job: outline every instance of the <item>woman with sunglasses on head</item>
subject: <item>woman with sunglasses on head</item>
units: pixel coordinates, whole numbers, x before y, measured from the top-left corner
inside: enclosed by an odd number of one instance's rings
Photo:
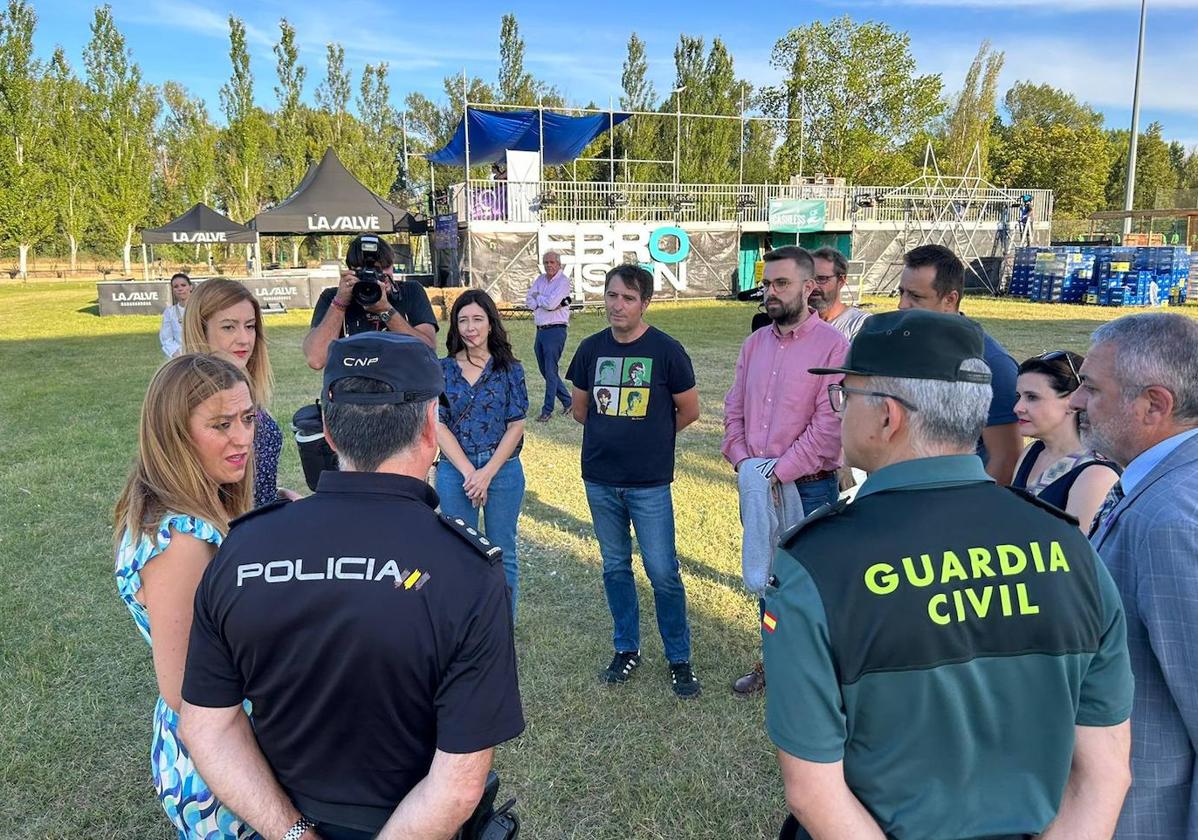
[[[1017,464],[1012,487],[1028,490],[1041,499],[1069,513],[1078,519],[1081,530],[1086,531],[1111,488],[1119,477],[1119,468],[1101,455],[1085,448],[1080,439],[1077,413],[1069,407],[1069,397],[1081,384],[1078,372],[1084,359],[1081,355],[1067,351],[1053,351],[1027,360],[1019,367],[1016,391],[1017,401],[1014,408],[1021,434],[1035,440],[1024,449]]]

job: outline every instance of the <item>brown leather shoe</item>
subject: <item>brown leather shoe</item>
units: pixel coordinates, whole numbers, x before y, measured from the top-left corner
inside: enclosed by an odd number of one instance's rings
[[[736,696],[748,697],[765,691],[766,683],[763,662],[758,661],[754,666],[751,672],[736,680],[733,685],[733,691]]]

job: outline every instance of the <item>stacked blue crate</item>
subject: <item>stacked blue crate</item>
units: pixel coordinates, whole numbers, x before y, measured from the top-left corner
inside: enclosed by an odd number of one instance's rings
[[[1167,302],[1173,305],[1184,303],[1192,290],[1198,295],[1198,253],[1190,254],[1186,247],[1055,246],[1051,248],[1029,247],[1016,249],[1008,291],[1009,296],[1049,303],[1081,303],[1110,306],[1154,306]],[[1189,282],[1195,283],[1195,289],[1189,289]]]
[[[1029,291],[1029,300],[1036,302],[1059,302],[1065,277],[1066,263],[1064,249],[1057,247],[1040,250],[1036,257],[1034,280]]]
[[[1015,249],[1011,278],[1008,288],[1008,295],[1019,298],[1029,298],[1035,281],[1036,261],[1037,254],[1043,249],[1039,247],[1021,247]]]

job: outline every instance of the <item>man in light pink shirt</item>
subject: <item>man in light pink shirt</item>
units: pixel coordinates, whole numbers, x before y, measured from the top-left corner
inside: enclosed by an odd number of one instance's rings
[[[827,387],[839,378],[809,374],[809,368],[839,367],[848,352],[849,342],[836,328],[822,321],[807,305],[815,285],[813,258],[804,248],[787,246],[766,253],[763,280],[766,310],[772,323],[753,332],[742,345],[732,386],[725,399],[725,433],[721,452],[737,471],[743,533],[742,570],[747,589],[761,597],[764,592],[779,534],[824,504],[836,502],[838,495],[837,469],[841,466],[841,429],[839,416],[831,409]],[[765,673],[759,660],[752,671],[733,684],[735,694],[745,697],[765,689]]]
[[[562,272],[561,257],[556,251],[547,251],[543,258],[545,272],[537,277],[527,293],[525,306],[532,311],[536,328],[534,351],[540,372],[547,384],[542,411],[536,420],[546,423],[553,415],[555,397],[561,402],[563,415],[571,408],[571,393],[559,377],[558,364],[566,343],[571,287],[570,279]]]

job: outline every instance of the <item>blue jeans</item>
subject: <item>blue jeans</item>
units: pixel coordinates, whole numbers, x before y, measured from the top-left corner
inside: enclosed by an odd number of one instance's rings
[[[482,508],[484,519],[483,534],[502,549],[505,575],[510,590],[514,617],[519,585],[519,570],[516,544],[517,522],[525,490],[525,478],[520,459],[515,457],[508,460],[497,472],[489,485],[486,504]],[[437,466],[435,484],[443,513],[463,520],[472,528],[478,528],[479,509],[474,507],[463,490],[464,476],[447,458],[442,457]],[[476,468],[485,465],[492,456],[490,451],[467,457]]]
[[[839,484],[836,475],[831,477],[812,482],[799,483],[795,485],[798,491],[802,503],[804,514],[809,515],[823,505],[836,503],[839,497]]]
[[[563,407],[570,407],[572,397],[559,375],[559,361],[564,350],[567,334],[566,325],[537,329],[534,344],[534,350],[539,370],[546,383],[545,397],[542,409],[542,415],[552,414],[554,407],[554,398],[561,400]]]
[[[588,502],[603,562],[604,588],[613,620],[613,642],[616,652],[640,650],[639,605],[632,567],[632,550],[630,524],[634,528],[647,575],[653,588],[658,626],[666,656],[671,664],[690,660],[690,633],[687,619],[685,593],[675,549],[674,518],[670,485],[643,487],[620,487],[584,482]]]

